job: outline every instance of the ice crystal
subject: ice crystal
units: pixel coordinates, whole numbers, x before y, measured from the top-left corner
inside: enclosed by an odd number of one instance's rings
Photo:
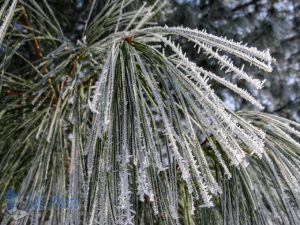
[[[210,222],[210,214],[216,217],[215,222],[222,218],[239,225],[243,221],[254,221],[258,224],[268,224],[270,209],[281,221],[297,221],[298,217],[293,205],[300,205],[299,173],[299,143],[289,135],[300,137],[299,125],[288,120],[258,112],[252,113],[232,112],[211,88],[212,81],[218,82],[251,103],[259,109],[263,109],[263,105],[246,90],[238,86],[233,79],[226,79],[219,74],[243,80],[256,89],[262,89],[264,82],[254,77],[235,62],[235,57],[268,72],[272,71],[272,59],[268,50],[264,51],[198,30],[180,27],[154,26],[149,20],[162,5],[158,0],[151,6],[143,3],[139,9],[132,10],[133,0],[108,0],[99,14],[92,19],[98,1],[91,1],[91,7],[88,13],[82,37],[74,48],[66,43],[44,56],[43,62],[31,63],[29,67],[38,73],[46,87],[37,91],[34,85],[34,94],[30,93],[30,110],[33,104],[39,120],[33,120],[32,124],[41,123],[31,132],[23,124],[21,137],[10,146],[8,152],[12,152],[19,143],[27,143],[32,133],[38,144],[33,163],[20,187],[20,204],[26,200],[26,193],[31,191],[34,198],[42,193],[59,192],[66,189],[68,197],[81,196],[80,210],[67,209],[40,213],[36,209],[34,218],[16,222],[20,224],[30,222],[34,224],[49,218],[49,223],[71,224],[132,225],[149,218],[149,225],[157,223],[179,225],[184,219],[199,218]],[[214,73],[190,60],[177,42],[179,37],[191,42],[199,56],[212,58],[218,62],[220,73]],[[0,10],[1,25],[0,30],[0,45],[5,36],[17,7],[18,0],[6,0]],[[49,78],[55,82],[62,81],[67,86],[61,89],[57,100],[47,105]],[[43,13],[43,7],[52,14],[48,4],[44,0],[45,8],[32,0],[28,6],[38,19],[47,17],[48,13]],[[64,77],[69,64],[74,70],[70,80]],[[61,55],[68,55],[67,59],[52,67]],[[45,75],[38,71],[46,65],[51,65]],[[32,142],[19,151],[25,155],[27,148],[31,149]],[[1,164],[1,168],[10,173],[10,168]],[[6,154],[1,162],[10,161]],[[63,78],[56,79],[56,74],[62,74]],[[43,40],[43,32],[38,32],[39,36]],[[92,72],[91,77],[86,75],[86,71]],[[53,38],[53,43],[58,42],[59,38]],[[80,56],[74,60],[74,52]],[[24,82],[26,88],[31,82]],[[49,107],[38,111],[45,105]],[[293,204],[289,201],[293,195]],[[53,34],[47,33],[47,38]],[[17,163],[13,167],[19,168]]]
[[[95,88],[90,107],[95,114],[95,118],[92,132],[98,135],[91,138],[91,142],[95,143],[97,137],[106,143],[104,148],[109,151],[116,152],[118,160],[109,157],[117,171],[118,175],[114,180],[117,186],[114,192],[118,193],[118,198],[114,200],[114,210],[117,216],[116,224],[131,224],[134,216],[132,193],[136,184],[137,194],[140,202],[145,202],[145,195],[152,205],[156,214],[168,210],[174,224],[178,224],[177,194],[176,175],[172,176],[159,185],[151,173],[156,170],[156,176],[172,172],[173,164],[179,169],[181,178],[185,183],[189,197],[188,201],[192,211],[195,211],[194,200],[200,197],[202,202],[199,207],[213,207],[212,196],[222,192],[221,188],[217,183],[214,176],[209,168],[209,163],[199,141],[195,127],[204,133],[217,159],[228,178],[233,177],[220,151],[210,135],[214,137],[218,143],[222,143],[222,149],[234,166],[247,168],[248,162],[243,146],[247,146],[254,153],[260,157],[264,154],[264,148],[263,133],[251,126],[246,126],[247,122],[231,113],[209,85],[210,79],[217,81],[241,96],[261,109],[264,107],[245,90],[217,75],[197,65],[189,60],[182,51],[180,47],[173,42],[170,36],[178,35],[194,43],[198,50],[198,54],[202,48],[205,54],[218,60],[221,69],[225,68],[226,72],[246,81],[258,89],[262,88],[264,82],[251,77],[243,70],[243,66],[239,68],[233,64],[233,60],[226,55],[220,55],[221,51],[235,55],[264,70],[271,71],[271,63],[272,59],[267,51],[263,52],[251,47],[209,34],[205,31],[193,30],[186,28],[153,27],[141,28],[151,16],[158,1],[151,7],[146,9],[144,5],[138,10],[125,28],[125,33],[119,30],[122,13],[121,8],[114,36],[114,41],[111,48],[107,50],[107,57]],[[153,58],[143,55],[138,47],[124,41],[130,36],[135,37],[137,43],[161,43],[172,50],[174,54],[167,56],[158,51],[159,45],[148,46],[148,52]],[[88,171],[89,175],[93,169],[95,153],[95,144],[89,144],[86,150],[89,156]],[[156,191],[161,188],[166,189],[168,205],[161,205],[158,200],[163,197]],[[163,128],[163,137],[159,136],[155,114],[159,115]],[[164,144],[168,152],[169,162],[165,166],[162,159]],[[142,12],[146,14],[132,30],[129,29]],[[166,89],[169,82],[176,95],[174,96]],[[111,40],[106,38],[102,45],[107,47]],[[158,62],[163,65],[156,68],[152,66]],[[136,178],[134,184],[132,180],[133,173]],[[123,8],[124,0],[119,7]],[[185,126],[180,125],[184,120]]]

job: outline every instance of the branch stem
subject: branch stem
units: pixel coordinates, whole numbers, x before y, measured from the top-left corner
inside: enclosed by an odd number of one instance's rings
[[[26,11],[25,7],[24,9],[21,18],[23,24],[29,31],[32,36],[32,43],[35,53],[36,57],[41,61],[44,61],[44,57],[39,40],[36,37],[34,32],[32,23],[27,12]],[[52,80],[49,76],[48,80],[48,84],[49,88],[51,91],[55,101],[56,99],[57,101],[57,94],[52,82]],[[47,67],[44,67],[41,72],[42,72],[43,75],[46,75],[50,72],[49,71]]]

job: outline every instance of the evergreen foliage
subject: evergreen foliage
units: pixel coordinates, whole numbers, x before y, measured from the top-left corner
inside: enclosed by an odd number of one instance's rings
[[[263,105],[248,92],[232,81],[202,67],[191,61],[178,43],[178,37],[193,44],[198,55],[218,62],[218,68],[229,76],[246,82],[254,89],[261,89],[265,81],[253,77],[235,62],[236,58],[243,60],[245,66],[271,72],[273,60],[268,50],[262,51],[223,37],[219,37],[200,30],[181,27],[158,26],[151,20],[165,4],[158,0],[149,5],[130,0],[89,1],[88,8],[77,21],[71,21],[61,14],[55,1],[17,0],[1,0],[0,53],[0,127],[0,196],[4,204],[6,192],[13,187],[17,192],[16,204],[3,214],[2,224],[9,224],[12,220],[16,224],[118,224],[122,225],[139,224],[206,224],[262,225],[269,224],[299,224],[300,176],[300,124],[281,117],[254,111],[234,112],[227,107],[210,86],[212,81],[217,82],[251,103],[258,109],[263,109]],[[61,193],[67,199],[63,203],[53,196]],[[59,3],[71,7],[74,3]],[[42,201],[32,203],[32,199],[42,199]],[[66,15],[75,10],[76,8],[67,10]]]

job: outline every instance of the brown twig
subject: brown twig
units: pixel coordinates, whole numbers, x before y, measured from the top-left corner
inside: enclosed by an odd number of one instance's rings
[[[24,92],[20,92],[9,90],[2,92],[1,94],[5,96],[6,97],[17,97],[24,98],[29,101],[31,101],[35,99],[35,96],[31,95],[26,95],[26,93]],[[57,103],[57,101],[52,101],[52,105],[55,106]],[[48,97],[48,102],[51,102],[51,97]],[[39,97],[39,100],[44,100],[44,98],[43,97]]]
[[[3,94],[6,96],[15,97],[13,96],[22,97],[23,95],[23,93],[12,91],[8,90]]]
[[[35,36],[32,23],[25,9],[21,17],[22,22],[27,28],[31,34],[33,38],[32,39],[32,43],[35,53],[36,57],[41,61],[44,61],[44,56],[39,41]],[[54,98],[54,101],[57,101],[57,96],[56,91],[53,85],[52,80],[51,78],[48,78],[48,84]],[[42,72],[43,75],[47,75],[49,72],[48,68],[46,67],[44,67],[41,72]]]

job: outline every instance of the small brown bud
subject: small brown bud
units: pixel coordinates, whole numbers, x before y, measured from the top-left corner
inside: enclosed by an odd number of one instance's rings
[[[125,40],[128,44],[132,44],[134,40],[134,37],[132,36],[128,36],[130,37],[126,37]]]

